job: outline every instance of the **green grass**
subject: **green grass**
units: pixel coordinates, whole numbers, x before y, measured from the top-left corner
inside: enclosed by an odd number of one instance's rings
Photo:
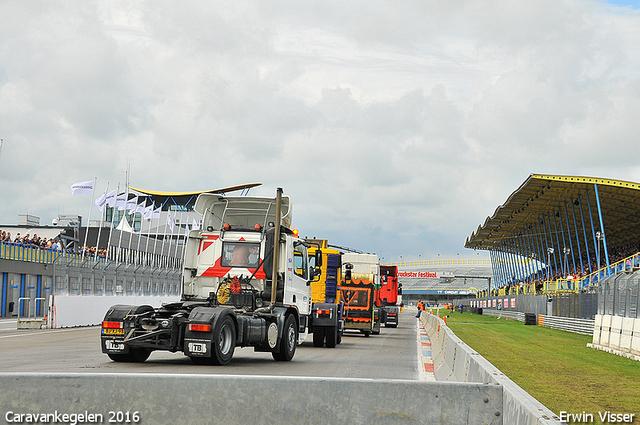
[[[583,412],[592,413],[598,422],[598,412],[631,413],[636,414],[634,423],[640,423],[640,362],[589,348],[585,344],[592,342],[592,337],[538,326],[526,326],[520,321],[455,312],[448,315],[447,324],[455,334],[535,398],[557,414],[561,411],[578,414]]]

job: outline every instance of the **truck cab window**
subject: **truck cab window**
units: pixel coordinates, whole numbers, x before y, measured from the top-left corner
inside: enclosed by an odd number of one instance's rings
[[[308,280],[308,267],[309,269],[306,252],[301,251],[306,249],[304,246],[300,245],[294,248],[294,270],[295,274],[304,278]]]
[[[223,242],[222,252],[221,265],[225,267],[232,267],[255,268],[259,265],[259,243],[235,242]]]

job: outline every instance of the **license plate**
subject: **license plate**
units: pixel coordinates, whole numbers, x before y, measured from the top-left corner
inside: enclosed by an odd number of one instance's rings
[[[189,343],[188,346],[188,350],[193,353],[206,353],[206,344],[202,343]]]
[[[124,335],[125,333],[125,329],[113,328],[103,328],[102,330],[102,334],[105,335]]]
[[[110,340],[106,340],[108,341],[105,341],[105,348],[108,350],[117,351],[121,351],[125,350],[125,345],[122,343],[118,343]]]

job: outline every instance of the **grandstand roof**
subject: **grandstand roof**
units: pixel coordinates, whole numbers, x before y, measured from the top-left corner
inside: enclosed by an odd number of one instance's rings
[[[221,194],[240,190],[244,191],[261,185],[263,183],[250,183],[218,189],[201,191],[179,192],[154,191],[129,187],[130,190],[141,194],[148,195],[153,200],[156,205],[165,205],[169,199],[174,203],[182,205],[193,205],[197,196],[204,193]]]
[[[261,185],[261,183],[251,183],[249,184],[238,185],[234,186],[225,188],[201,191],[181,192],[177,192],[155,191],[140,189],[132,187],[128,187],[132,190],[144,194],[150,195],[156,197],[178,197],[183,196],[188,197],[205,193],[221,194],[239,190],[243,190],[252,188]]]
[[[596,231],[601,230],[598,209],[599,199],[607,245],[611,247],[620,247],[640,241],[640,184],[631,182],[604,178],[571,176],[531,174],[517,190],[510,195],[505,203],[497,208],[492,216],[488,217],[466,240],[465,247],[474,249],[499,250],[502,243],[520,233],[533,233],[547,220],[550,226],[557,225],[559,233],[562,226],[574,233],[576,222],[581,238],[583,233],[582,222],[586,223],[587,238],[593,247],[593,232],[591,228],[591,220]],[[598,199],[596,198],[596,188],[597,184]]]

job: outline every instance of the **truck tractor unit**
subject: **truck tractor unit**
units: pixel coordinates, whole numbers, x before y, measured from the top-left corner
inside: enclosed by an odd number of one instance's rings
[[[102,351],[115,361],[130,362],[144,362],[154,350],[181,351],[196,364],[228,364],[236,347],[253,347],[255,351],[271,353],[276,361],[289,361],[294,357],[296,346],[306,338],[311,318],[310,282],[318,275],[322,260],[321,250],[314,260],[316,268],[310,267],[307,243],[290,229],[291,215],[289,199],[278,188],[276,198],[248,197],[231,197],[209,193],[199,195],[193,209],[203,216],[201,228],[190,231],[185,249],[182,284],[182,295],[180,301],[154,308],[148,305],[114,305],[107,312],[102,323],[101,340]]]
[[[380,273],[378,256],[373,254],[345,253],[342,256],[342,276],[340,287],[342,300],[344,305],[345,330],[358,330],[367,336],[380,333],[380,319],[379,310],[375,305],[375,287],[378,281]]]
[[[380,265],[380,287],[376,291],[376,305],[380,308],[381,322],[385,324],[385,327],[397,327],[401,301],[401,286],[398,281],[398,270],[397,266],[388,266]]]
[[[344,312],[340,289],[341,271],[341,251],[329,248],[326,240],[316,239],[307,239],[309,258],[313,262],[318,255],[322,256],[322,261],[319,278],[311,283],[312,303],[312,313],[310,321],[309,332],[313,334],[313,346],[320,347],[326,344],[327,348],[333,348],[342,341],[344,325]]]

